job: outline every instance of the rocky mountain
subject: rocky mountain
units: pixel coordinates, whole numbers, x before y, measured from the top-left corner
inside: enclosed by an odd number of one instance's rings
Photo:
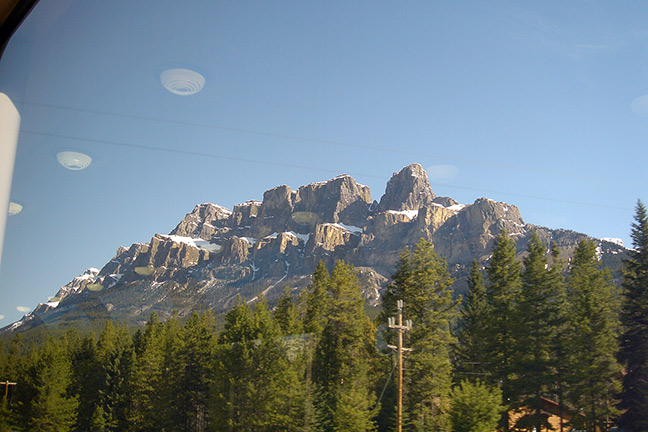
[[[474,258],[487,265],[495,236],[504,229],[517,241],[518,252],[522,253],[532,231],[536,230],[547,245],[556,242],[568,260],[578,242],[587,236],[568,230],[554,230],[525,223],[517,207],[485,198],[464,206],[449,197],[438,197],[432,190],[426,173],[420,165],[412,164],[393,174],[379,202],[373,201],[368,187],[360,184],[348,175],[342,175],[325,182],[311,183],[294,190],[284,185],[265,191],[262,201],[248,201],[228,209],[212,203],[199,204],[168,234],[155,234],[148,243],[118,248],[115,257],[100,270],[91,269],[61,288],[55,297],[3,331],[30,328],[40,324],[55,325],[112,318],[136,324],[143,323],[154,310],[166,318],[176,309],[182,316],[192,310],[211,308],[218,312],[227,311],[239,294],[249,301],[254,301],[263,294],[272,305],[289,286],[296,294],[306,286],[317,263],[322,260],[330,267],[340,258],[357,266],[368,304],[376,307],[402,249],[424,238],[433,242],[438,253],[447,259],[458,291],[464,290],[467,269]],[[602,263],[614,271],[619,269],[626,249],[612,239],[598,240]]]

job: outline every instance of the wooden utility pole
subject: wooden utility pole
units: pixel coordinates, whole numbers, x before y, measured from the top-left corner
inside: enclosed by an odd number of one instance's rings
[[[403,332],[412,329],[412,323],[410,319],[406,321],[405,325],[403,325],[402,313],[403,307],[403,300],[397,300],[398,315],[398,323],[396,324],[394,317],[388,318],[388,327],[393,328],[398,330],[398,346],[388,345],[389,348],[397,350],[398,362],[398,392],[397,415],[397,432],[402,432],[402,405],[403,371],[403,351],[411,351],[411,349],[403,347]]]
[[[0,385],[4,385],[5,386],[4,399],[6,400],[8,397],[8,392],[9,386],[14,386],[18,384],[14,382],[10,382],[7,380],[3,382],[0,382]]]

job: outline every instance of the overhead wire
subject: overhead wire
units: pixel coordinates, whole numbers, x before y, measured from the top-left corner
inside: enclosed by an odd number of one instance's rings
[[[151,146],[147,145],[68,135],[34,131],[23,129],[19,131],[25,134],[91,143],[133,148],[138,149],[188,155],[193,156],[216,159],[233,161],[289,168],[338,174],[344,170],[330,168],[324,168],[320,166],[311,166],[264,160],[260,160],[215,154],[188,150]],[[627,211],[632,211],[632,209],[618,206],[614,206],[598,203],[585,202],[533,195],[504,191],[455,185],[442,184],[431,182],[431,184],[441,185],[445,188],[474,191],[476,192],[498,194],[518,197],[530,199],[548,201],[574,205],[595,207]],[[355,177],[360,177],[378,179],[383,179],[383,177],[373,174],[353,171],[346,173]]]
[[[436,158],[451,161],[483,166],[496,167],[549,175],[555,175],[586,180],[600,181],[600,177],[583,175],[564,171],[556,171],[512,164],[506,164],[490,161],[478,160],[445,155],[411,151],[404,148],[392,148],[353,143],[348,142],[280,133],[195,122],[138,115],[134,114],[121,113],[85,108],[79,108],[55,104],[26,101],[21,101],[23,105],[98,115],[138,120],[198,128],[224,131],[296,141],[314,144],[324,144],[350,148],[430,158]],[[606,178],[606,182],[637,185],[636,181],[630,182],[613,178]]]

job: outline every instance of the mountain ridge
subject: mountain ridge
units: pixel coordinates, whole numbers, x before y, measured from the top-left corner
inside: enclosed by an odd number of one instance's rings
[[[516,241],[518,253],[523,252],[531,232],[535,230],[547,245],[555,242],[562,250],[563,257],[568,260],[579,241],[588,236],[570,230],[546,228],[525,223],[517,206],[484,198],[465,205],[449,197],[436,196],[423,169],[419,164],[412,164],[393,174],[379,202],[372,199],[369,187],[358,183],[351,176],[344,174],[323,182],[310,183],[295,190],[284,184],[265,191],[262,201],[250,200],[234,206],[232,210],[213,203],[197,204],[169,234],[155,234],[149,242],[119,247],[115,256],[99,270],[86,272],[61,288],[53,299],[40,305],[19,321],[3,328],[0,332],[31,328],[42,324],[53,325],[80,320],[115,319],[141,325],[154,310],[166,318],[175,309],[182,315],[196,309],[212,308],[217,312],[227,311],[238,294],[251,301],[263,293],[272,305],[289,285],[296,293],[307,286],[310,274],[321,259],[330,267],[338,258],[357,266],[367,304],[376,307],[403,248],[412,245],[422,238],[433,242],[438,253],[447,260],[457,291],[461,291],[468,266],[474,258],[483,265],[487,263],[495,236],[503,229]],[[626,249],[612,239],[598,239],[602,263],[615,271],[619,269]]]

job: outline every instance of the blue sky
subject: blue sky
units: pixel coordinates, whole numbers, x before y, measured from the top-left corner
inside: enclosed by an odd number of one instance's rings
[[[11,198],[24,205],[23,213],[9,217],[0,274],[0,327],[20,318],[19,306],[32,308],[88,267],[102,267],[120,245],[148,241],[155,232],[169,232],[196,203],[213,202],[229,207],[249,199],[261,199],[264,191],[281,183],[294,187],[348,173],[371,188],[373,198],[379,200],[392,173],[415,161],[428,170],[435,192],[468,204],[483,196],[517,205],[527,223],[571,229],[597,237],[620,237],[628,244],[635,200],[646,197],[645,166],[648,118],[648,78],[648,4],[644,2],[382,1],[279,2],[217,1],[206,2],[41,0],[7,47],[0,65],[0,89],[14,100],[23,117]],[[207,78],[204,90],[192,96],[175,96],[160,86],[160,72],[177,67],[195,70]],[[56,164],[56,152],[71,149],[91,154],[94,163],[85,171],[71,172]]]

